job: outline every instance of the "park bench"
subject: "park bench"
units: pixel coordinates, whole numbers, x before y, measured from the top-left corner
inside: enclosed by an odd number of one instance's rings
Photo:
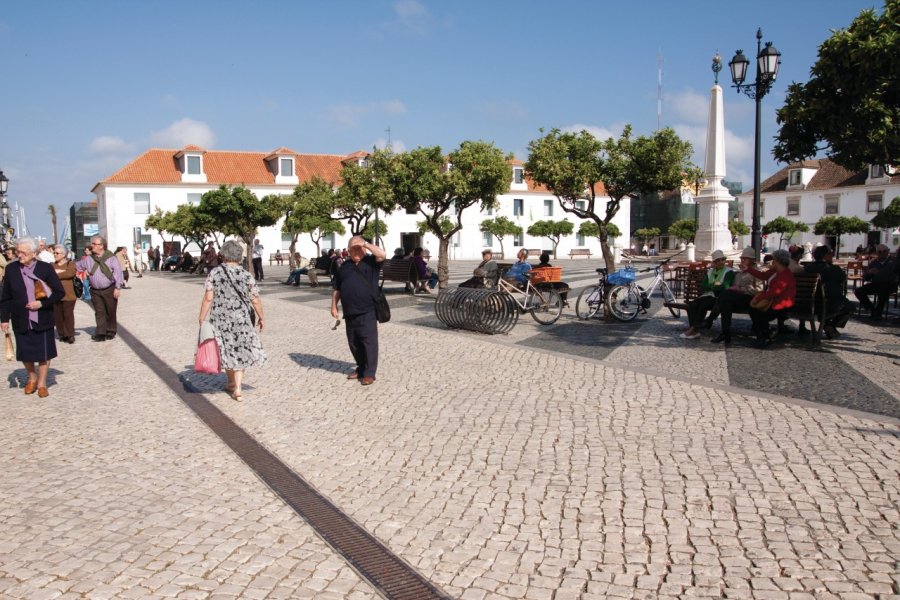
[[[275,253],[270,253],[268,261],[270,266],[277,260],[277,256],[279,256],[279,252],[273,252]],[[280,253],[281,261],[279,264],[282,264],[283,261],[289,259],[285,253]]]
[[[380,272],[381,281],[379,289],[383,289],[384,283],[388,281],[409,284],[414,290],[419,281],[418,272],[412,260],[405,258],[385,260]]]
[[[577,256],[585,256],[588,258],[592,257],[592,253],[590,249],[586,248],[575,248],[569,251],[570,260],[571,259]]]
[[[533,258],[537,259],[546,250],[536,249],[525,249],[528,253],[529,258]]]

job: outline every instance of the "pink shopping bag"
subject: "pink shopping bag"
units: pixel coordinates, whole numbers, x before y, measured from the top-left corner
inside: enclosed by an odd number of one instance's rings
[[[216,374],[220,373],[219,351],[216,339],[210,338],[199,343],[195,357],[195,363],[194,370],[198,373],[203,373]]]

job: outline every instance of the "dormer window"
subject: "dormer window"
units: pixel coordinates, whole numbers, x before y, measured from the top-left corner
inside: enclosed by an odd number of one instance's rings
[[[195,183],[207,183],[207,178],[204,169],[204,155],[206,151],[200,147],[192,145],[188,145],[175,154],[178,166],[182,176],[181,178],[182,182]]]
[[[801,169],[794,169],[789,171],[789,180],[788,184],[793,186],[802,184],[802,173]]]
[[[294,158],[280,158],[279,163],[280,166],[279,171],[279,175],[282,177],[294,177]]]
[[[524,168],[520,167],[513,167],[513,182],[516,184],[520,184],[524,183]]]
[[[883,178],[885,175],[885,171],[883,165],[877,164],[871,164],[870,167],[870,179],[874,179]]]
[[[288,148],[282,147],[275,150],[264,158],[268,171],[274,174],[275,178],[274,184],[285,185],[297,185],[299,182],[296,172],[296,152]]]
[[[186,155],[186,162],[187,166],[186,173],[190,175],[200,175],[202,172],[202,160],[201,156],[197,155]]]

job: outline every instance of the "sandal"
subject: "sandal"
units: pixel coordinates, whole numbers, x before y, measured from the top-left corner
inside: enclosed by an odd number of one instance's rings
[[[236,390],[232,390],[229,395],[233,398],[232,399],[239,402],[242,401],[242,394]]]

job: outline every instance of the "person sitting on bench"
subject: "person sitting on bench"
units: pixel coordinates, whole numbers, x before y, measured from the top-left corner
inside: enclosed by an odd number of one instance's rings
[[[503,276],[503,279],[520,287],[524,286],[526,282],[526,273],[531,270],[531,265],[527,262],[528,252],[526,249],[521,249],[517,254],[518,261],[509,268]]]

